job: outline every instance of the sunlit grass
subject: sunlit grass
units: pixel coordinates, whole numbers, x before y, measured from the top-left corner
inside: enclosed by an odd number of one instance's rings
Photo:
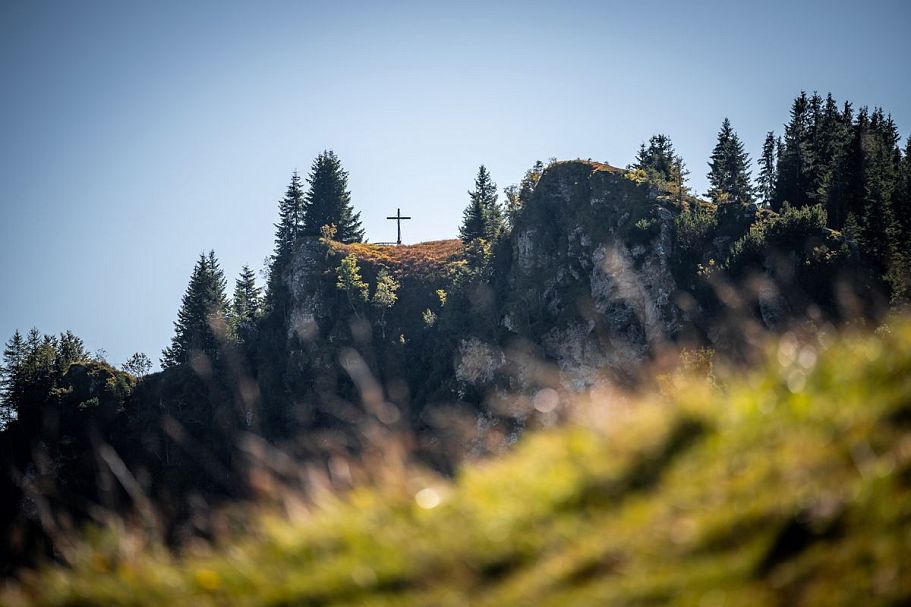
[[[713,382],[678,372],[663,377],[654,392],[620,404],[596,399],[582,405],[567,426],[527,435],[514,451],[498,459],[466,466],[453,483],[417,472],[296,507],[250,512],[248,530],[212,546],[194,546],[177,556],[122,529],[88,532],[67,554],[70,564],[23,574],[20,584],[6,588],[2,603],[12,605],[633,605],[656,604],[697,605],[894,605],[911,599],[911,322],[901,320],[874,334],[800,341],[788,335],[769,350],[765,363],[751,373],[715,371]]]

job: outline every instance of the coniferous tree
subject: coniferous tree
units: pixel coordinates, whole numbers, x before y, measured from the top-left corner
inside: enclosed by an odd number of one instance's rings
[[[778,157],[777,178],[772,209],[779,210],[786,201],[793,207],[801,207],[810,204],[811,193],[815,191],[810,171],[813,163],[811,141],[811,114],[810,101],[805,92],[801,92],[800,96],[794,100],[790,114],[790,119],[785,128],[784,146]]]
[[[847,219],[848,209],[850,205],[848,198],[850,186],[849,156],[851,151],[853,132],[853,108],[847,101],[840,112],[830,94],[827,98],[822,118],[823,122],[820,131],[821,144],[817,153],[817,160],[815,166],[817,187],[815,200],[826,207],[829,226],[840,230]]]
[[[728,202],[740,202],[749,203],[753,201],[753,194],[751,182],[750,160],[739,137],[734,131],[728,118],[725,118],[718,134],[718,138],[709,163],[710,171],[707,176],[711,186],[708,194],[715,203]]]
[[[5,427],[15,416],[22,402],[23,385],[22,368],[27,352],[26,341],[17,329],[5,346],[3,354],[3,362],[0,368],[0,428]]]
[[[88,354],[84,346],[83,340],[68,330],[60,335],[57,341],[58,345],[57,350],[58,354],[57,359],[58,373],[63,376],[70,364],[88,359]]]
[[[774,187],[776,180],[776,165],[777,159],[776,154],[778,146],[773,132],[769,131],[764,142],[762,152],[759,161],[759,174],[757,178],[757,193],[760,206],[769,207],[771,203],[774,193]]]
[[[286,259],[291,255],[295,243],[302,229],[306,202],[300,176],[297,171],[294,171],[284,197],[279,202],[279,221],[275,226],[276,230],[275,245],[273,259]]]
[[[295,244],[302,230],[305,207],[305,196],[300,177],[295,170],[284,197],[279,201],[279,222],[275,224],[276,232],[274,249],[269,270],[266,305],[270,310],[284,300],[284,290],[282,284],[282,275],[291,258]]]
[[[212,250],[208,255],[200,255],[194,268],[175,323],[175,332],[170,346],[163,351],[161,361],[162,367],[167,368],[188,362],[192,353],[199,353],[217,360],[219,349],[226,336],[225,318],[227,303],[225,292],[226,284],[225,277]]]
[[[261,289],[256,286],[255,274],[248,266],[244,265],[239,276],[236,280],[232,303],[229,312],[229,324],[233,335],[240,341],[247,341],[248,334],[260,316],[262,302]]]
[[[682,159],[676,152],[670,138],[663,134],[657,134],[650,138],[647,146],[643,143],[638,151],[635,163],[628,168],[637,169],[644,171],[648,179],[664,187],[677,190],[679,195],[683,196],[686,192],[685,182],[689,173]]]
[[[911,136],[909,136],[906,143],[899,170],[899,181],[897,193],[895,198],[894,211],[895,218],[900,234],[899,239],[907,252],[911,253]]]
[[[893,200],[893,224],[891,238],[891,258],[888,279],[891,285],[893,301],[906,304],[911,303],[911,136],[909,136],[902,157],[899,172],[898,184]]]
[[[896,234],[893,207],[893,198],[898,188],[901,158],[898,146],[899,138],[894,122],[890,117],[886,117],[881,109],[877,109],[870,115],[869,134],[864,138],[863,187],[863,210],[860,225],[860,243],[862,248],[880,272],[886,274],[890,252],[894,247],[892,241]]]
[[[310,237],[321,237],[323,226],[332,225],[336,227],[337,240],[344,243],[363,242],[364,233],[360,219],[360,214],[353,211],[350,193],[347,188],[348,173],[344,171],[338,158],[332,150],[319,154],[314,161],[307,179],[309,186],[303,219],[302,235]]]
[[[491,242],[499,237],[505,226],[501,208],[498,202],[497,188],[485,166],[481,165],[476,176],[474,190],[468,192],[470,201],[463,214],[463,222],[460,228],[460,238],[466,243],[480,238]]]

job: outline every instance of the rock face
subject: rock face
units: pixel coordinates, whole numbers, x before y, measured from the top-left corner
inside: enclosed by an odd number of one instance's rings
[[[325,295],[323,291],[319,273],[320,262],[325,256],[324,248],[316,239],[300,243],[290,266],[284,274],[284,279],[290,295],[292,304],[288,321],[288,337],[296,336],[303,339],[310,339],[315,336],[319,320],[327,315]]]
[[[578,161],[553,164],[544,174],[512,232],[512,264],[508,273],[509,286],[503,316],[503,327],[540,344],[546,357],[557,362],[565,385],[578,390],[601,380],[606,369],[623,373],[636,369],[654,348],[676,333],[683,316],[671,299],[677,289],[669,261],[673,251],[673,224],[677,208],[659,199],[656,188],[629,180],[620,169],[596,163]]]
[[[347,339],[378,346],[369,305],[357,313],[363,331],[351,325],[349,303],[340,301],[333,273],[343,255],[356,254],[372,293],[381,268],[402,281],[397,304],[385,317],[383,336],[392,335],[399,345],[381,344],[376,354],[377,366],[395,354],[412,392],[442,400],[454,394],[483,393],[507,380],[509,389],[529,389],[554,384],[550,373],[546,382],[535,380],[541,369],[529,357],[535,356],[557,367],[561,387],[578,390],[606,381],[633,380],[654,353],[682,337],[703,339],[713,347],[733,348],[741,333],[738,323],[746,320],[766,329],[778,329],[810,309],[834,309],[836,278],[849,285],[866,285],[860,272],[845,273],[858,258],[842,239],[836,238],[810,210],[779,214],[738,203],[716,205],[691,198],[681,200],[617,168],[588,160],[549,164],[515,218],[510,235],[490,248],[489,263],[455,240],[404,247],[303,243],[284,277],[291,296],[287,332],[289,337],[322,337],[320,344],[344,347]],[[739,303],[732,307],[724,293],[736,293]]]

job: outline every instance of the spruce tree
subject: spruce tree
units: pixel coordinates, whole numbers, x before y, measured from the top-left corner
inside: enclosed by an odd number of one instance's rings
[[[340,161],[333,151],[328,150],[317,156],[313,163],[307,180],[309,185],[303,218],[302,236],[321,237],[323,226],[335,225],[338,240],[344,243],[363,242],[364,233],[360,219],[360,214],[353,211],[347,182],[348,174],[342,167]]]
[[[280,307],[279,302],[284,302],[284,289],[282,283],[282,276],[289,263],[292,256],[295,244],[302,230],[305,207],[305,196],[298,171],[294,171],[289,185],[284,196],[279,202],[279,222],[275,224],[276,232],[274,249],[270,263],[266,299],[266,308],[271,309]]]
[[[463,214],[463,222],[460,228],[460,238],[466,243],[481,238],[491,242],[499,237],[505,227],[502,211],[498,202],[497,188],[485,166],[481,165],[476,176],[474,190],[468,192],[470,200],[468,205]]]
[[[295,243],[302,229],[305,206],[305,197],[300,176],[297,171],[294,171],[289,185],[283,198],[279,202],[279,222],[275,224],[276,232],[273,260],[285,260],[290,257]]]
[[[776,180],[776,154],[777,146],[776,139],[773,132],[769,131],[766,136],[763,146],[762,153],[759,160],[759,174],[757,178],[757,193],[760,205],[766,207],[770,207],[774,192],[774,187]]]
[[[3,354],[3,362],[0,368],[0,428],[5,427],[15,416],[23,401],[22,396],[24,387],[22,373],[22,368],[27,352],[26,341],[17,329],[5,346]]]
[[[247,341],[248,334],[253,327],[260,314],[262,303],[261,289],[256,286],[254,273],[248,266],[244,265],[239,276],[236,280],[232,303],[229,312],[229,324],[234,335],[241,341]]]
[[[710,170],[708,177],[711,187],[708,194],[715,203],[728,202],[736,202],[751,203],[753,199],[753,194],[751,182],[750,160],[739,137],[733,129],[728,118],[725,118],[719,131],[716,145],[712,153],[709,164]]]
[[[68,330],[60,335],[57,341],[57,371],[59,375],[63,375],[66,371],[70,364],[88,359],[88,354],[85,350],[83,340]]]
[[[893,210],[893,197],[898,187],[901,160],[900,151],[898,147],[899,137],[894,123],[890,117],[886,117],[881,109],[877,108],[870,116],[869,133],[864,139],[863,186],[863,211],[860,223],[860,243],[863,250],[873,262],[875,267],[883,274],[887,272],[890,253],[894,247],[892,242],[897,232]]]
[[[225,318],[227,303],[225,292],[226,282],[213,250],[207,255],[201,254],[194,268],[175,323],[175,334],[172,338],[171,345],[163,351],[161,361],[162,368],[169,368],[188,362],[192,353],[199,353],[217,360],[220,347],[226,336]]]
[[[893,197],[893,225],[891,237],[891,258],[888,278],[892,289],[892,297],[893,301],[906,304],[911,303],[911,137],[909,137],[906,144],[899,171],[898,186]]]
[[[656,134],[650,138],[647,146],[643,143],[638,151],[635,163],[628,168],[637,169],[644,171],[649,180],[665,188],[676,190],[680,196],[686,194],[685,182],[689,173],[682,159],[676,152],[670,138],[663,134]]]
[[[801,207],[811,203],[811,194],[815,190],[810,170],[813,163],[811,141],[811,116],[810,101],[804,91],[792,103],[789,122],[785,127],[784,147],[778,158],[777,177],[774,200],[772,206],[774,210],[779,210],[786,201],[793,207]]]
[[[849,196],[851,171],[849,167],[853,133],[853,108],[847,101],[840,112],[830,94],[823,113],[823,124],[821,128],[822,144],[816,166],[818,172],[816,200],[825,206],[827,211],[828,225],[836,229],[841,229],[845,224],[850,205]]]

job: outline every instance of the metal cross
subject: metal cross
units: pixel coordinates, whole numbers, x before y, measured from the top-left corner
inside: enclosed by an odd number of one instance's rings
[[[401,216],[400,208],[398,208],[396,216],[387,217],[388,220],[393,220],[393,219],[397,221],[397,240],[396,245],[402,245],[401,234],[401,220],[406,220],[411,219],[411,217]]]

